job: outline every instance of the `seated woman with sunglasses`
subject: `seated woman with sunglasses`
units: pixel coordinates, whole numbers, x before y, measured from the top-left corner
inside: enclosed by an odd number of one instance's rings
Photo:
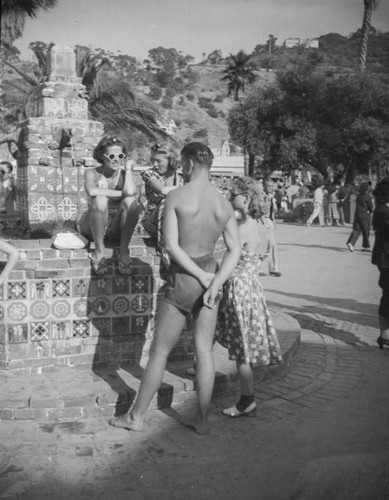
[[[147,204],[142,220],[142,225],[149,235],[157,240],[158,247],[162,254],[165,264],[168,264],[167,260],[167,256],[163,249],[164,247],[162,239],[162,221],[164,209],[165,198],[170,191],[184,184],[182,175],[178,170],[179,164],[177,158],[177,154],[170,144],[165,144],[161,145],[155,144],[151,149],[151,160],[152,168],[143,173],[142,178],[145,183],[145,192]]]
[[[94,151],[94,157],[101,165],[85,169],[85,188],[89,198],[89,208],[79,222],[79,232],[95,243],[95,252],[91,255],[92,267],[97,274],[105,274],[108,270],[106,260],[104,256],[104,238],[113,239],[120,239],[118,267],[121,274],[131,274],[131,261],[129,255],[129,244],[137,223],[139,215],[137,199],[137,188],[132,171],[135,164],[132,160],[127,160],[126,148],[123,142],[115,136],[107,136],[102,138]]]

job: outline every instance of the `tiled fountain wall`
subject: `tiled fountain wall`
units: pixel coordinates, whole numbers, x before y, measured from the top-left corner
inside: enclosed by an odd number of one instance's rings
[[[24,227],[31,230],[37,229],[44,230],[50,235],[57,231],[69,228],[73,229],[75,224],[87,207],[87,200],[83,183],[84,167],[94,165],[93,151],[103,134],[103,123],[88,119],[88,105],[85,89],[75,72],[75,53],[71,47],[53,46],[49,54],[49,67],[50,75],[47,81],[42,83],[37,94],[29,107],[29,117],[21,126],[18,143],[18,168],[16,201],[18,214]]]
[[[130,246],[130,253],[134,263],[134,272],[132,276],[119,275],[115,250],[111,250],[109,274],[102,276],[95,275],[91,268],[87,250],[58,250],[52,247],[52,239],[34,240],[11,240],[12,244],[20,250],[21,258],[5,283],[0,286],[0,369],[28,374],[51,369],[57,365],[68,366],[84,364],[91,366],[110,364],[144,363],[148,355],[159,298],[164,288],[164,277],[160,272],[160,259],[148,238],[134,236]],[[189,323],[171,354],[170,360],[193,359],[193,347]],[[220,240],[217,253],[218,259],[223,255],[224,245]],[[0,254],[0,261],[6,257]]]

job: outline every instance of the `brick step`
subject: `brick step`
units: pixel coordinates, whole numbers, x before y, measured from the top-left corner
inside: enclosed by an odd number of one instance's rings
[[[140,366],[126,365],[119,368],[107,367],[91,370],[90,365],[82,367],[56,367],[51,371],[27,377],[4,372],[0,376],[0,420],[83,418],[101,415],[110,416],[123,413],[131,406],[139,387],[143,370]],[[186,370],[193,365],[191,361],[169,362],[161,387],[151,403],[151,408],[167,408],[195,398],[195,378],[187,375]],[[259,382],[272,377],[283,376],[291,367],[300,344],[300,328],[297,322],[290,316],[277,310],[272,312],[284,360],[283,365],[274,365],[269,367],[259,366],[255,368],[255,381]],[[239,386],[234,362],[228,360],[227,350],[215,343],[214,354],[216,370],[214,392],[215,396],[238,390]]]

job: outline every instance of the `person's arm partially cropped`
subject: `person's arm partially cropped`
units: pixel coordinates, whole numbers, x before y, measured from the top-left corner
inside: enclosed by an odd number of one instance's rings
[[[241,243],[236,218],[231,208],[231,215],[223,232],[224,241],[227,249],[225,253],[220,266],[208,288],[204,295],[204,304],[208,307],[213,308],[215,307],[220,288],[231,275],[239,261],[241,254]]]
[[[137,192],[137,185],[135,181],[133,173],[133,169],[135,165],[135,161],[130,160],[126,162],[125,171],[125,178],[123,187],[122,191],[122,195],[123,197],[132,196],[136,196]]]
[[[161,181],[154,177],[150,177],[147,182],[153,191],[163,196],[167,196],[168,193],[176,189],[178,186],[173,185],[171,186],[164,185]]]
[[[178,222],[175,207],[174,199],[170,196],[166,198],[165,213],[163,223],[163,231],[166,250],[171,258],[183,269],[196,278],[206,288],[209,284],[214,276],[214,273],[209,273],[200,268],[180,246],[179,243],[179,239]]]

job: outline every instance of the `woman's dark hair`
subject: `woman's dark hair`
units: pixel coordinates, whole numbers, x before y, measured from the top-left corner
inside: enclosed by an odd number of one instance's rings
[[[179,168],[178,154],[175,148],[171,144],[167,143],[163,143],[159,144],[154,144],[151,148],[151,159],[155,155],[166,155],[168,160],[168,168],[176,170]]]
[[[198,163],[206,165],[210,168],[212,164],[214,156],[212,152],[208,146],[200,142],[193,142],[186,145],[181,151],[181,156],[188,160],[191,160]]]
[[[97,162],[102,163],[104,159],[102,155],[106,153],[107,148],[113,146],[117,146],[121,147],[124,154],[127,154],[127,148],[124,142],[119,138],[115,135],[106,135],[100,140],[98,144],[95,148],[93,153],[93,157]]]

